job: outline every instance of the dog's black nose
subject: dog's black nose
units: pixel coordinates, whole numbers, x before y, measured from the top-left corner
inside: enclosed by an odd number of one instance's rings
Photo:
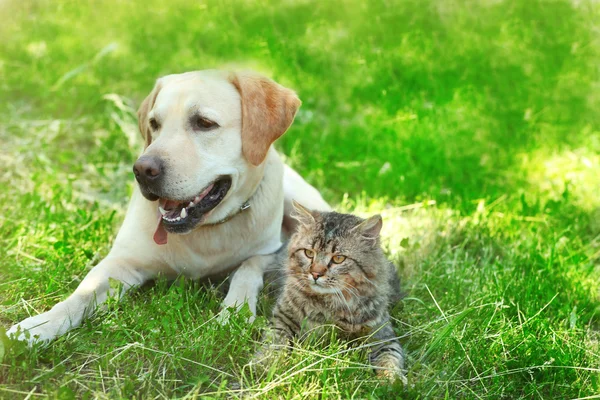
[[[133,171],[138,182],[145,184],[149,183],[156,180],[161,176],[162,170],[162,163],[161,159],[155,156],[141,156],[136,162],[133,167]]]

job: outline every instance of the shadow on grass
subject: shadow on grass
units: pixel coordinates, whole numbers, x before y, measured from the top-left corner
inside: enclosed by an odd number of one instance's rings
[[[517,193],[526,183],[519,156],[540,148],[578,145],[587,125],[597,130],[599,97],[591,94],[597,79],[595,69],[599,59],[593,37],[596,8],[587,3],[530,1],[455,4],[451,7],[437,0],[395,2],[363,2],[340,8],[333,3],[245,4],[229,5],[217,2],[139,8],[133,4],[121,4],[111,10],[111,19],[100,24],[96,7],[47,3],[15,8],[13,25],[4,28],[15,38],[0,45],[5,58],[28,67],[6,73],[3,95],[30,103],[33,112],[59,117],[89,116],[96,119],[107,111],[101,95],[113,92],[139,100],[149,91],[156,77],[167,73],[223,65],[238,60],[262,70],[298,91],[305,103],[292,130],[281,141],[280,146],[290,157],[290,162],[326,192],[327,197],[339,202],[344,193],[413,201],[428,197],[473,211],[473,199],[494,199],[505,193]],[[84,150],[109,160],[116,157],[87,143]],[[36,22],[31,31],[23,31],[20,24],[31,15]],[[203,24],[189,15],[202,16]],[[72,40],[74,35],[90,40]]]
[[[278,144],[290,162],[335,204],[344,205],[345,197],[378,203],[375,212],[392,212],[390,205],[433,199],[443,205],[416,216],[420,224],[432,217],[464,227],[457,233],[436,225],[427,227],[437,248],[403,263],[411,293],[399,318],[409,335],[405,342],[411,353],[416,397],[426,393],[468,398],[474,395],[563,398],[587,396],[598,386],[592,371],[574,370],[575,365],[596,368],[589,331],[598,312],[595,234],[586,221],[588,209],[573,201],[573,194],[583,186],[597,187],[593,172],[576,187],[561,175],[555,195],[543,188],[547,175],[538,171],[554,154],[564,155],[587,145],[590,170],[597,167],[599,97],[597,93],[597,5],[585,2],[526,0],[521,1],[448,3],[434,0],[387,2],[226,3],[148,0],[142,7],[134,2],[104,2],[102,8],[88,3],[16,1],[2,2],[0,36],[12,38],[0,42],[0,99],[9,106],[1,111],[0,138],[3,142],[3,217],[0,228],[5,239],[0,255],[11,277],[27,276],[1,295],[13,299],[29,296],[33,308],[45,309],[66,296],[98,254],[106,250],[117,220],[107,209],[123,209],[133,153],[124,131],[135,132],[132,112],[121,114],[102,96],[116,92],[133,110],[160,75],[236,62],[256,68],[298,91],[304,103],[291,130]],[[76,378],[103,394],[107,383],[109,395],[129,397],[147,393],[169,396],[195,388],[214,388],[214,375],[189,360],[231,369],[249,354],[258,330],[239,325],[231,329],[204,323],[219,306],[218,295],[187,284],[151,287],[102,314],[42,353],[25,351],[0,370],[0,378],[18,389],[34,389],[54,395],[63,384],[74,392],[83,391]],[[352,380],[341,382],[319,369],[296,382],[299,391],[309,388],[324,391],[341,384],[340,393],[353,393]],[[406,237],[410,246],[424,246],[423,239],[386,220],[390,237],[399,239],[388,248],[398,260]],[[398,394],[366,384],[364,393]],[[26,308],[11,308],[10,319],[25,316]],[[109,200],[101,205],[93,202],[99,192]],[[87,231],[73,231],[73,226],[88,225]],[[469,318],[457,319],[467,309]]]

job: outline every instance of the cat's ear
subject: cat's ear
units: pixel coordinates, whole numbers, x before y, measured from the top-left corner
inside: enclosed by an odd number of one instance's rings
[[[379,237],[382,226],[382,217],[379,215],[374,215],[361,223],[352,229],[352,231],[356,231],[360,232],[361,236],[367,239],[375,240]]]
[[[303,206],[296,201],[292,199],[292,204],[294,209],[292,213],[291,212],[291,217],[295,218],[297,221],[303,225],[309,225],[314,223],[315,219],[313,213],[308,209]]]

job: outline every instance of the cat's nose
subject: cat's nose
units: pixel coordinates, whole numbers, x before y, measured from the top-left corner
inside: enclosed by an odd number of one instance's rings
[[[324,275],[318,272],[311,272],[311,274],[315,282],[317,281],[319,277],[320,277]]]

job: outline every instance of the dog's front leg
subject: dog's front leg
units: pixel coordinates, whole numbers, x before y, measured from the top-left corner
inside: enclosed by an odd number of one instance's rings
[[[276,259],[275,253],[267,255],[259,255],[251,257],[242,263],[232,276],[228,293],[223,302],[224,309],[220,318],[221,322],[227,322],[229,315],[228,309],[234,307],[239,310],[246,302],[252,313],[249,322],[253,321],[256,315],[256,311],[258,295],[264,284],[263,277],[265,271]]]
[[[57,304],[47,312],[28,318],[10,328],[7,334],[19,340],[27,341],[30,345],[36,342],[47,342],[80,325],[83,319],[91,314],[98,306],[106,301],[108,297],[115,294],[115,288],[111,288],[111,279],[121,283],[121,294],[133,287],[138,286],[150,278],[147,274],[136,268],[123,259],[109,256],[92,269],[87,275],[72,295],[65,300]]]

